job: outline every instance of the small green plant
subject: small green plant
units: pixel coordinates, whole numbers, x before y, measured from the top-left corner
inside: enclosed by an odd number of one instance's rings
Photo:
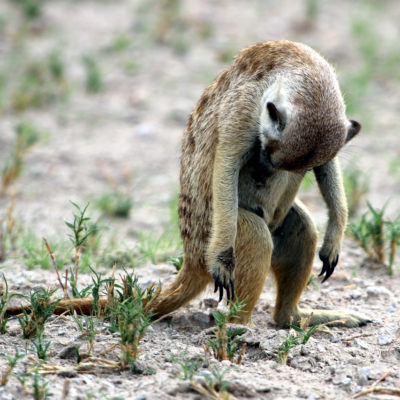
[[[360,220],[352,221],[350,222],[346,233],[362,247],[370,258],[380,263],[385,263],[385,229],[386,222],[384,217],[385,207],[378,209],[373,208],[371,204],[367,202],[369,210],[361,216]]]
[[[301,344],[305,345],[318,327],[319,323],[312,326],[311,328],[307,329],[311,316],[308,318],[302,318],[300,322],[300,327],[290,324],[289,323],[289,327],[295,331],[295,334],[289,333],[288,337],[282,336],[280,337],[285,340],[283,342],[278,348],[278,357],[277,362],[283,365],[287,365],[287,359],[289,355],[292,348],[297,346]]]
[[[98,199],[96,203],[97,207],[109,215],[123,218],[127,218],[134,203],[131,197],[119,190],[117,190],[114,192],[105,194]]]
[[[7,383],[9,378],[12,374],[13,370],[16,366],[19,360],[25,357],[27,355],[25,354],[20,354],[17,347],[15,347],[15,356],[13,357],[9,355],[1,355],[7,359],[7,364],[6,369],[2,371],[1,380],[1,386],[5,387]]]
[[[184,256],[182,253],[181,255],[180,255],[176,257],[171,257],[170,262],[175,268],[176,270],[175,274],[177,274],[181,269],[183,264]]]
[[[188,355],[188,345],[185,350],[175,355],[170,350],[167,354],[167,359],[171,362],[179,365],[181,370],[178,375],[178,379],[183,380],[189,380],[193,379],[193,377],[199,366],[201,362],[201,358],[199,357],[193,358]]]
[[[22,12],[24,17],[29,21],[38,19],[42,15],[43,11],[42,11],[44,0],[13,0],[13,2],[19,6]]]
[[[224,379],[225,374],[232,368],[227,368],[223,371],[216,367],[215,367],[212,369],[210,369],[211,375],[205,376],[206,387],[197,384],[193,381],[191,382],[194,389],[205,396],[210,399],[217,400],[228,400],[234,398],[228,393],[229,381]]]
[[[33,380],[32,384],[33,392],[33,396],[35,400],[44,400],[48,398],[48,389],[47,387],[49,383],[49,381],[45,380],[39,372],[38,374],[38,368],[40,367],[37,367],[34,372],[30,374]]]
[[[94,342],[95,337],[100,331],[100,322],[95,319],[93,315],[88,316],[82,315],[81,319],[74,313],[73,317],[78,326],[78,327],[81,332],[82,338],[88,340],[87,347],[89,356],[93,352]]]
[[[226,313],[219,310],[212,313],[213,316],[216,323],[216,330],[215,328],[216,339],[214,340],[209,339],[209,345],[213,350],[215,358],[220,361],[229,359],[232,363],[235,355],[238,343],[242,339],[241,337],[233,339],[244,332],[245,328],[240,328],[233,330],[228,325],[233,319],[238,318],[238,314],[246,312],[243,308],[245,307],[245,300],[238,301],[237,296],[235,301],[228,300],[229,309]],[[237,361],[241,360],[242,355],[240,355]]]
[[[311,274],[307,282],[307,288],[311,286],[318,291],[319,289],[319,285],[317,285],[314,281],[315,278],[318,277],[318,274]]]
[[[105,310],[101,308],[100,303],[100,292],[101,286],[108,283],[111,283],[115,280],[112,278],[102,278],[102,277],[101,273],[97,273],[94,269],[90,267],[90,270],[94,273],[95,277],[95,279],[92,275],[92,279],[93,285],[92,285],[93,307],[94,313],[99,319],[103,315]]]
[[[73,298],[86,298],[90,292],[93,286],[91,284],[87,286],[81,290],[79,290],[77,286],[78,278],[78,268],[75,266],[76,267],[70,268],[69,278],[68,279],[71,289]]]
[[[33,353],[34,352],[35,352],[38,358],[43,360],[47,360],[48,356],[48,351],[50,347],[51,343],[51,341],[44,341],[43,336],[43,331],[38,329],[37,334],[37,341],[31,339],[31,342],[34,347]]]
[[[45,324],[49,318],[53,315],[54,311],[57,307],[59,300],[55,301],[51,299],[57,288],[51,289],[40,288],[30,293],[29,299],[29,308],[31,312],[29,316],[25,308],[23,308],[23,316],[18,317],[19,322],[23,331],[23,338],[31,338],[36,336],[40,332],[44,331]]]
[[[84,56],[82,60],[83,60],[83,64],[85,68],[86,74],[86,81],[85,85],[88,93],[95,94],[100,92],[104,89],[104,85],[102,75],[102,73],[97,61],[93,57],[89,56]]]
[[[314,186],[316,182],[315,175],[311,173],[307,173],[301,183],[301,189],[305,192],[306,192],[310,191],[313,186]]]
[[[343,180],[346,194],[348,202],[349,214],[351,216],[357,215],[356,214],[360,204],[361,200],[365,197],[369,190],[369,176],[363,172],[354,168],[346,168],[343,173]]]
[[[5,286],[5,290],[3,290],[0,294],[0,335],[5,334],[6,332],[6,326],[9,318],[6,315],[7,307],[10,299],[14,297],[25,297],[25,296],[19,293],[12,293],[10,294],[7,280],[4,274],[3,273],[3,278]]]
[[[155,285],[150,285],[146,290],[141,290],[137,282],[137,278],[127,274],[123,280],[123,287],[119,286],[122,291],[118,291],[118,298],[115,299],[115,308],[110,308],[114,316],[111,319],[111,326],[108,327],[111,332],[120,332],[121,336],[120,342],[121,350],[121,364],[124,369],[128,364],[132,366],[133,371],[135,371],[135,360],[137,360],[139,353],[139,343],[152,323],[151,319],[153,315],[148,311],[151,301],[157,297],[160,292],[161,288],[155,289]]]
[[[15,127],[16,139],[12,151],[10,159],[7,161],[2,173],[2,181],[1,192],[4,193],[7,189],[20,175],[24,165],[24,158],[27,150],[35,144],[39,140],[41,133],[33,124],[27,121],[18,123]]]
[[[389,276],[393,276],[393,267],[397,249],[397,247],[400,243],[400,223],[399,219],[394,221],[386,221],[387,233],[387,237],[389,241],[389,268],[388,272]]]
[[[75,266],[78,267],[80,266],[80,255],[81,251],[85,244],[85,243],[89,236],[95,232],[93,228],[89,230],[87,223],[91,218],[85,217],[86,211],[90,203],[87,204],[85,208],[82,211],[79,206],[71,201],[70,201],[72,205],[76,207],[78,211],[78,214],[74,214],[74,219],[73,223],[65,222],[67,226],[72,232],[72,234],[68,235],[74,247],[75,251]]]

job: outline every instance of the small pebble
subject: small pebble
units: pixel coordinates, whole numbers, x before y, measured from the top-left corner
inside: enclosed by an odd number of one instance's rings
[[[66,333],[66,331],[64,330],[59,330],[58,333],[59,336],[64,336]]]
[[[341,381],[342,384],[345,385],[349,385],[351,382],[351,378],[347,378],[349,377],[345,378],[342,380]]]
[[[359,290],[355,289],[350,292],[350,296],[354,299],[357,299],[361,297],[362,296],[362,292]]]
[[[378,344],[382,346],[385,345],[387,345],[393,342],[393,337],[389,335],[383,334],[382,334],[378,336]]]
[[[385,309],[386,312],[393,313],[395,310],[391,307],[389,307]]]

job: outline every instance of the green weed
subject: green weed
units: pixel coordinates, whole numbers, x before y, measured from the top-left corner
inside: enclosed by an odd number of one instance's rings
[[[9,302],[11,298],[16,297],[20,297],[22,298],[27,297],[19,293],[11,293],[10,295],[9,289],[8,282],[4,274],[3,273],[3,277],[5,289],[1,292],[0,293],[0,335],[2,335],[6,333],[6,326],[9,319],[6,315],[7,307]]]
[[[238,343],[243,337],[234,338],[244,332],[245,328],[240,328],[233,330],[228,325],[233,319],[238,318],[238,314],[246,312],[243,308],[245,307],[245,300],[240,301],[240,303],[236,297],[236,301],[228,301],[229,305],[229,309],[226,313],[219,310],[212,312],[212,314],[216,323],[216,327],[215,331],[216,339],[214,340],[209,339],[208,345],[213,349],[215,358],[220,361],[229,359],[232,363],[236,352]],[[242,353],[236,362],[241,361]]]
[[[139,345],[140,341],[146,333],[149,327],[152,323],[151,319],[153,315],[148,311],[151,300],[157,297],[161,289],[155,289],[153,284],[145,290],[141,290],[137,282],[137,278],[127,274],[123,280],[122,292],[118,292],[119,296],[115,301],[115,307],[110,309],[114,315],[111,319],[111,326],[108,327],[111,332],[120,332],[121,336],[120,342],[121,350],[121,363],[124,368],[130,364],[134,373],[135,370],[135,361],[139,355]]]
[[[57,307],[59,300],[55,301],[51,298],[57,289],[48,289],[40,288],[30,293],[29,299],[29,307],[31,312],[29,316],[27,312],[23,307],[23,316],[17,318],[18,319],[22,329],[24,338],[30,338],[37,336],[38,332],[44,332],[45,324],[49,318],[53,315],[54,311]]]
[[[1,355],[7,359],[7,364],[6,369],[2,371],[1,380],[1,381],[0,385],[4,387],[7,383],[9,378],[12,374],[14,369],[17,365],[18,361],[26,356],[26,354],[20,354],[17,347],[14,347],[15,351],[15,356],[13,357],[10,355]]]
[[[193,358],[188,355],[188,345],[185,350],[175,355],[170,351],[167,353],[167,357],[168,361],[179,365],[181,370],[178,375],[177,378],[181,380],[189,380],[193,379],[193,377],[199,366],[201,362],[201,358],[199,357]]]
[[[38,329],[37,333],[36,338],[37,336],[37,341],[31,339],[31,342],[34,347],[33,353],[34,352],[35,352],[38,358],[43,360],[47,360],[48,356],[48,351],[50,347],[51,343],[51,341],[44,341],[43,336],[43,331]]]
[[[289,355],[292,348],[297,346],[301,344],[306,344],[320,324],[316,324],[307,330],[306,329],[307,326],[311,317],[309,318],[302,318],[300,323],[300,327],[289,324],[289,327],[295,331],[297,335],[293,335],[290,331],[288,337],[282,336],[280,337],[285,340],[283,341],[278,348],[278,357],[277,362],[283,365],[287,365],[287,359]]]
[[[83,60],[83,64],[85,68],[86,75],[86,79],[85,84],[87,92],[92,94],[96,94],[104,90],[104,86],[103,79],[101,70],[97,61],[93,57],[89,56],[84,56],[82,60]]]
[[[231,397],[228,391],[229,381],[224,379],[225,374],[231,369],[229,368],[223,370],[216,367],[210,369],[211,375],[206,375],[205,378],[206,388],[192,381],[192,387],[198,392],[203,395],[207,398],[215,400],[229,400]]]
[[[175,274],[176,274],[181,270],[183,263],[184,259],[184,255],[182,254],[176,257],[171,257],[170,261],[169,262],[174,266],[176,270]]]
[[[349,213],[350,216],[354,216],[357,212],[361,201],[365,197],[369,190],[369,176],[363,172],[358,170],[354,168],[346,168],[343,173],[343,180],[348,203]]]
[[[97,200],[96,205],[99,209],[112,216],[124,218],[128,218],[131,209],[134,203],[130,195],[126,194],[119,190],[111,193],[107,193],[103,195]]]
[[[93,315],[88,316],[82,315],[80,319],[75,313],[73,317],[82,335],[82,338],[88,340],[87,347],[89,356],[93,352],[94,342],[95,337],[100,331],[101,325],[101,321],[96,320]]]

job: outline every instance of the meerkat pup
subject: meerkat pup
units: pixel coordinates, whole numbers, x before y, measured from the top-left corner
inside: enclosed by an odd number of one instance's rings
[[[205,91],[189,118],[183,140],[180,179],[179,220],[184,249],[183,266],[174,280],[154,302],[152,311],[158,315],[165,315],[186,304],[213,282],[221,300],[225,288],[228,299],[233,299],[235,293],[240,301],[245,299],[247,313],[240,314],[240,323],[251,323],[251,315],[262,291],[268,272],[272,270],[277,286],[277,296],[274,311],[274,318],[278,326],[286,327],[292,316],[295,324],[312,313],[311,324],[327,322],[347,318],[345,325],[351,327],[359,326],[369,322],[368,318],[355,312],[301,309],[298,305],[301,294],[305,288],[311,272],[317,244],[317,229],[307,209],[295,196],[307,171],[313,170],[329,212],[329,219],[322,247],[318,253],[323,264],[321,274],[328,280],[337,265],[343,236],[347,221],[347,208],[340,168],[337,158],[338,151],[360,131],[360,123],[346,119],[345,106],[334,70],[325,59],[306,45],[287,41],[274,41],[251,46],[239,53],[230,67],[223,71]]]

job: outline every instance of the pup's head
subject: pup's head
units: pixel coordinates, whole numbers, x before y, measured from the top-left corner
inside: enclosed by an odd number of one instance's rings
[[[267,153],[272,166],[276,169],[292,171],[300,171],[310,169],[324,164],[334,158],[343,146],[359,133],[361,126],[358,122],[346,119],[344,102],[334,72],[327,62],[320,68],[305,68],[299,73],[277,75],[268,87],[263,96],[260,120],[260,138],[263,148]]]

